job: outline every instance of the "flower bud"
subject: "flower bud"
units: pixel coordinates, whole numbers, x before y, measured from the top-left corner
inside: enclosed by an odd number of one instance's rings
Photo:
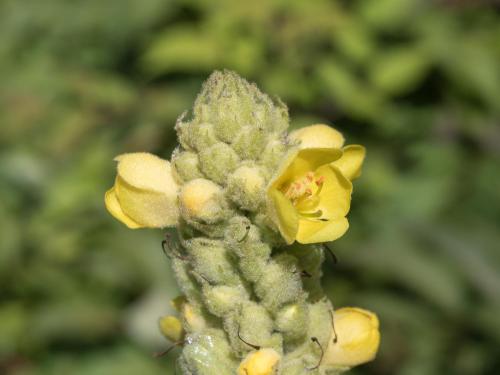
[[[292,340],[301,338],[306,334],[308,326],[308,314],[307,305],[304,303],[294,303],[286,306],[279,310],[276,316],[276,327],[284,336],[286,340]]]
[[[198,331],[202,331],[206,326],[206,322],[202,314],[198,308],[189,303],[184,295],[181,295],[171,300],[171,305],[174,309],[180,313],[185,327],[188,332]]]
[[[208,222],[212,223],[220,219],[223,214],[223,209],[222,205],[223,201],[223,192],[221,187],[209,180],[200,178],[198,179],[192,180],[183,185],[180,195],[181,214],[188,220]]]
[[[173,173],[176,178],[179,182],[186,182],[198,178],[204,177],[199,168],[199,162],[198,155],[192,152],[188,151],[183,151],[175,150],[172,156],[172,161]]]
[[[257,159],[262,152],[265,145],[267,135],[261,127],[255,126],[246,126],[240,131],[238,135],[232,143],[232,148],[239,154],[242,159]]]
[[[182,145],[187,149],[194,149],[199,151],[212,145],[218,142],[218,140],[214,132],[213,125],[209,123],[203,123],[190,122],[186,123],[178,123],[177,128],[179,136],[179,140]]]
[[[114,187],[107,191],[105,195],[105,201],[106,207],[111,214],[130,228],[150,227],[155,228],[173,226],[177,223],[179,214],[177,204],[178,186],[174,179],[169,162],[149,153],[133,153],[120,155],[114,159],[118,162],[117,170],[118,174]]]
[[[275,350],[269,348],[265,348],[248,354],[238,367],[237,375],[269,375],[276,374],[279,361],[281,357]]]
[[[181,341],[184,335],[184,331],[180,320],[173,316],[164,316],[159,319],[160,330],[165,337],[173,342],[177,342]]]
[[[267,144],[264,149],[260,158],[261,163],[267,167],[271,171],[275,170],[281,162],[284,157],[287,150],[287,145],[281,140],[277,138],[269,140]]]
[[[377,316],[369,311],[358,308],[346,307],[335,311],[334,316],[335,331],[332,330],[332,334],[321,365],[332,367],[352,367],[370,361],[374,359],[378,349],[380,340],[379,323]]]
[[[264,201],[264,190],[266,182],[262,172],[260,168],[255,166],[241,166],[232,173],[228,178],[228,194],[232,201],[244,210],[252,211],[257,211]]]
[[[214,181],[223,185],[227,178],[227,175],[235,169],[239,161],[239,157],[231,147],[225,143],[219,142],[208,148],[201,150],[199,156],[201,170],[204,174]]]
[[[228,286],[222,285],[220,286],[206,286],[203,291],[203,292],[208,309],[215,315],[221,317],[229,313],[229,312],[237,310],[242,303],[248,300],[248,293],[242,286]]]
[[[342,134],[330,126],[321,124],[315,124],[293,131],[290,135],[291,140],[297,140],[301,141],[299,146],[301,149],[306,148],[341,148],[344,143],[344,138]]]
[[[181,313],[182,311],[182,316],[184,320],[187,325],[187,330],[191,332],[195,331],[199,331],[203,330],[206,326],[206,322],[200,311],[192,306],[190,303],[185,303],[182,308]]]
[[[204,240],[194,239],[185,242],[192,258],[192,266],[194,271],[199,274],[202,275],[213,284],[236,285],[240,284],[240,279],[235,269],[235,265],[228,253],[228,250],[224,247],[222,243],[215,242],[208,242]]]
[[[222,329],[205,329],[204,331],[191,334],[186,338],[186,345],[183,346],[182,355],[179,359],[179,364],[182,374],[224,375],[229,374],[234,374],[237,365],[231,348],[227,340],[226,335]]]

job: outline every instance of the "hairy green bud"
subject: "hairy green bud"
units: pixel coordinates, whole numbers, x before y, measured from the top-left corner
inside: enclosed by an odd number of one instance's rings
[[[189,151],[182,151],[176,150],[172,155],[172,163],[174,175],[179,182],[187,182],[191,180],[204,177],[199,167],[199,159],[197,154]]]
[[[234,150],[228,145],[222,142],[219,142],[203,150],[199,154],[201,169],[203,173],[217,183],[224,184],[227,178],[227,174],[233,171],[238,165],[240,159]]]
[[[183,338],[183,347],[178,366],[183,375],[272,375],[337,374],[344,370],[334,366],[326,367],[321,364],[323,352],[328,347],[332,326],[333,307],[325,297],[320,282],[322,264],[324,260],[324,248],[319,245],[287,245],[269,208],[269,188],[283,162],[298,150],[298,142],[290,140],[287,133],[289,119],[285,105],[260,92],[258,88],[231,72],[214,72],[204,85],[196,100],[191,117],[182,116],[175,125],[180,145],[172,155],[172,174],[179,185],[178,196],[179,217],[176,237],[167,247],[177,281],[184,295],[176,305],[180,316],[164,318],[162,328],[168,338]]]

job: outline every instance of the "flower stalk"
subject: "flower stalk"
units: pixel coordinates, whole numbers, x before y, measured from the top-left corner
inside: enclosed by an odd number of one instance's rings
[[[130,228],[153,227],[174,227],[176,232],[164,245],[183,296],[173,301],[179,316],[160,318],[160,327],[164,335],[173,341],[183,340],[183,347],[177,363],[183,374],[224,375],[228,374],[267,375],[336,374],[373,358],[378,347],[378,324],[371,324],[373,316],[354,309],[344,311],[335,321],[338,343],[333,343],[332,315],[337,316],[320,285],[321,266],[325,258],[323,243],[338,239],[348,228],[347,215],[350,205],[353,179],[359,176],[365,148],[358,146],[343,147],[344,139],[339,132],[325,125],[316,125],[288,134],[289,115],[284,104],[273,100],[232,72],[215,72],[204,85],[195,103],[191,118],[181,117],[176,125],[180,145],[174,152],[170,162],[145,153],[123,155],[118,158],[118,175],[114,187],[105,195],[106,206],[111,213]]]

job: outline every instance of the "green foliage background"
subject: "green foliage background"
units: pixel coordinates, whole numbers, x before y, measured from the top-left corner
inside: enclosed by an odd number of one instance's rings
[[[348,234],[332,245],[341,263],[325,265],[325,286],[336,306],[357,305],[376,311],[380,316],[383,342],[377,361],[357,369],[352,374],[498,374],[500,362],[500,11],[486,1],[362,0],[254,0],[250,1],[198,0],[2,0],[0,10],[0,373],[11,375],[96,375],[175,374],[173,356],[154,360],[150,354],[169,345],[157,333],[156,318],[171,311],[168,300],[176,295],[167,260],[160,251],[161,231],[129,231],[104,211],[103,192],[112,185],[115,172],[112,157],[118,153],[147,150],[168,158],[176,142],[173,126],[178,115],[190,108],[203,80],[215,69],[231,68],[289,104],[293,127],[320,121],[336,125],[351,143],[365,144],[369,151],[362,178],[356,184]]]

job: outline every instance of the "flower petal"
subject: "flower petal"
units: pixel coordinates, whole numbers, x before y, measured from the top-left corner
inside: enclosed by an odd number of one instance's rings
[[[137,188],[126,183],[121,177],[117,177],[115,184],[115,189],[117,198],[124,213],[135,221],[146,227],[157,228],[161,228],[175,225],[178,221],[179,211],[177,204],[177,192],[170,194]]]
[[[366,149],[360,145],[349,145],[344,148],[342,157],[332,163],[335,166],[344,174],[344,176],[351,180],[355,179],[361,175],[361,167],[363,163],[366,153]]]
[[[136,222],[131,218],[124,213],[116,196],[115,189],[114,187],[110,189],[105,193],[105,205],[108,211],[117,219],[123,223],[129,228],[134,229],[143,227],[144,226]]]
[[[319,202],[318,207],[322,212],[324,217],[328,219],[338,219],[344,217],[349,212],[352,192],[352,183],[347,179],[344,176],[337,167],[330,165],[326,165],[317,169],[315,173],[316,177],[322,176],[324,179],[323,186],[319,195]]]
[[[299,222],[299,226],[296,238],[299,243],[305,244],[334,241],[343,235],[347,230],[349,226],[347,219],[344,217],[342,218],[336,219],[323,222],[324,221],[317,221],[305,219],[301,219]]]
[[[276,175],[278,176],[271,184],[272,187],[279,187],[289,181],[291,181],[304,176],[307,172],[314,171],[319,167],[337,160],[342,156],[342,152],[340,149],[330,148],[310,148],[308,149],[302,149],[288,157]]]
[[[335,311],[334,316],[335,332],[332,331],[332,336],[336,334],[337,340],[330,339],[323,360],[323,365],[329,367],[352,367],[372,360],[376,355],[380,341],[379,322],[377,316],[371,312],[363,309],[351,307],[345,307]]]
[[[142,190],[148,190],[158,192],[163,192],[169,194],[177,191],[178,186],[174,179],[169,161],[160,158],[150,153],[129,153],[117,156],[115,159],[118,163],[117,169],[119,177],[129,185]]]
[[[240,364],[237,371],[237,375],[271,375],[276,373],[277,369],[276,369],[281,357],[274,349],[268,348],[264,348],[253,352],[249,353],[245,358]]]
[[[344,143],[344,137],[339,131],[327,125],[321,124],[315,124],[293,131],[290,135],[291,139],[302,141],[299,147],[302,149],[307,148],[341,148]]]
[[[274,212],[272,213],[274,217],[274,221],[287,244],[291,244],[295,239],[298,230],[299,222],[298,214],[291,201],[284,196],[281,192],[276,189],[270,189],[268,193],[273,207]]]

